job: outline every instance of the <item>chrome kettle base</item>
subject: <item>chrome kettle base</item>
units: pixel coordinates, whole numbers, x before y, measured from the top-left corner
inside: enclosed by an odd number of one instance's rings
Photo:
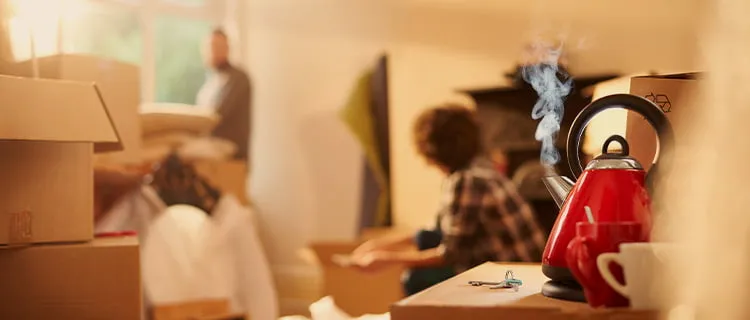
[[[551,298],[570,301],[579,302],[586,302],[585,296],[582,287],[576,283],[556,281],[550,280],[543,285],[541,292],[544,296]]]

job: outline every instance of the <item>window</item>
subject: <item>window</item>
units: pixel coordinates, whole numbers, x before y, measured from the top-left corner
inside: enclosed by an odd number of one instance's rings
[[[205,71],[203,65],[203,59],[201,55],[201,46],[206,34],[211,31],[212,26],[204,21],[172,15],[165,15],[157,18],[156,25],[156,53],[155,57],[156,63],[155,77],[156,93],[155,102],[176,102],[192,104],[204,80]],[[196,0],[187,2],[198,2]]]
[[[134,64],[142,64],[143,46],[143,32],[138,11],[132,8],[119,8],[105,3],[90,1],[80,2],[85,4],[85,9],[75,16],[66,17],[62,22],[62,51],[68,53],[80,53],[91,54]]]
[[[201,52],[201,45],[214,26],[221,25],[225,17],[222,11],[227,0],[60,0],[56,1],[40,0],[10,0],[13,7],[13,17],[9,22],[14,54],[17,60],[31,59],[31,49],[39,56],[61,52],[90,54],[140,65],[144,101],[194,103],[196,94],[203,82],[206,73]],[[50,8],[51,3],[58,3],[55,8]]]

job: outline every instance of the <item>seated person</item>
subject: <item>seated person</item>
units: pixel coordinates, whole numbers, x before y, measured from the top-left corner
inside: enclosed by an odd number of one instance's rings
[[[479,128],[474,110],[459,106],[447,105],[425,111],[417,120],[414,129],[414,136],[419,153],[427,160],[428,164],[438,169],[447,177],[443,186],[443,196],[435,230],[420,232],[416,239],[420,251],[395,249],[414,241],[411,237],[397,237],[374,239],[363,244],[352,253],[353,264],[366,271],[373,271],[390,265],[401,264],[410,270],[404,278],[404,290],[407,296],[413,294],[487,261],[524,262],[539,262],[545,243],[545,236],[530,206],[521,198],[512,182],[492,166],[492,162],[482,156]]]

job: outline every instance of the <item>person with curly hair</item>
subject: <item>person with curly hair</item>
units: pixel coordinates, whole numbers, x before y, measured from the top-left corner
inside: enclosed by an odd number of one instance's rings
[[[414,137],[418,153],[433,167],[441,171],[446,177],[443,189],[444,194],[435,229],[419,231],[416,237],[405,237],[377,238],[364,243],[353,252],[352,259],[354,265],[366,271],[375,271],[388,266],[398,264],[404,266],[409,270],[403,284],[406,295],[414,294],[459,273],[488,261],[523,262],[539,262],[547,239],[530,206],[519,194],[514,184],[493,166],[492,162],[483,155],[479,126],[474,110],[462,106],[449,104],[427,110],[417,118],[414,128]],[[416,244],[418,251],[398,249],[410,243]]]

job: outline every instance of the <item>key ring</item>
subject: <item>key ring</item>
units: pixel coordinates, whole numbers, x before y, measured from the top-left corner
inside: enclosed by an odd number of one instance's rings
[[[519,288],[523,283],[520,279],[515,278],[512,270],[507,270],[505,276],[505,280],[499,282],[479,281],[469,281],[470,286],[486,286],[484,285],[490,286],[490,289],[513,289],[517,292]]]

